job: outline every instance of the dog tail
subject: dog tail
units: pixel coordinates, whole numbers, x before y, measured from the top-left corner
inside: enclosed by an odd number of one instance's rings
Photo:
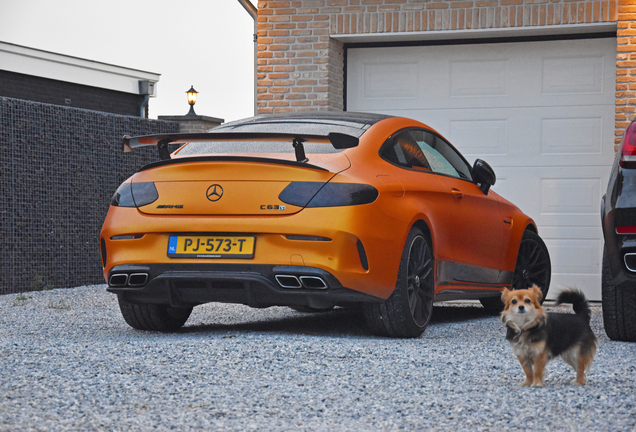
[[[572,304],[575,314],[579,316],[589,323],[591,319],[591,312],[587,300],[585,296],[580,290],[572,289],[566,289],[560,293],[557,299],[557,305],[565,303]]]

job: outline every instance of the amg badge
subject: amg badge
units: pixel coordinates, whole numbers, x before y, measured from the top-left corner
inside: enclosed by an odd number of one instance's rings
[[[282,205],[283,206],[277,205],[261,205],[260,208],[262,210],[277,211],[281,211],[285,210],[286,206]]]
[[[157,205],[156,209],[181,209],[185,206],[181,205]]]

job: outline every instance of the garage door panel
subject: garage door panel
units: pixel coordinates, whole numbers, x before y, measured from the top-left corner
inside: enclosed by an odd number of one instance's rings
[[[543,238],[550,252],[552,264],[552,275],[551,286],[548,298],[554,299],[563,288],[580,288],[590,300],[600,300],[601,268],[601,256],[600,251],[603,245],[602,241],[571,239],[559,239]],[[546,235],[541,231],[542,236]]]
[[[588,104],[602,104],[615,94],[615,39],[585,40],[495,44],[422,47],[361,48],[348,51],[348,77],[356,77],[356,80],[347,79],[348,110],[424,109],[533,107],[540,106],[579,106],[583,94]],[[397,104],[391,103],[393,86],[402,99]],[[377,68],[383,68],[387,73],[378,81]],[[378,94],[373,83],[379,83],[386,89]],[[409,94],[405,97],[406,85],[410,86]],[[390,75],[389,70],[396,70],[396,75]],[[589,51],[597,52],[590,56]]]
[[[572,217],[578,217],[582,215],[591,215],[598,216],[598,210],[601,197],[602,186],[600,177],[586,178],[577,178],[569,177],[567,178],[541,178],[541,215],[550,216],[556,218],[561,216]]]
[[[417,93],[413,90],[418,88],[418,82],[417,63],[413,62],[383,62],[379,63],[374,62],[364,65],[363,76],[363,94],[366,99],[374,99],[380,101],[389,99],[392,100],[397,99],[404,100],[417,98]]]
[[[564,275],[592,275],[600,273],[600,263],[598,251],[602,245],[597,240],[579,239],[554,239],[548,238],[544,240],[549,249],[553,265],[553,273]]]
[[[347,110],[369,111],[415,118],[429,125],[445,136],[472,162],[477,158],[485,159],[495,170],[498,180],[492,189],[517,205],[535,220],[551,254],[553,269],[552,299],[562,286],[580,287],[591,299],[600,300],[600,266],[603,242],[600,224],[599,207],[614,157],[615,74],[616,42],[614,38],[598,39],[421,47],[366,48],[349,50],[347,68]],[[402,71],[392,74],[390,63]]]
[[[560,154],[571,155],[593,155],[598,156],[603,154],[603,134],[604,118],[601,116],[577,117],[541,118],[541,153],[544,155],[556,155]]]
[[[543,58],[542,78],[542,95],[557,95],[561,96],[583,94],[602,94],[604,90],[604,73],[606,56],[574,56],[568,57],[567,55],[554,58],[546,57]]]
[[[455,99],[469,97],[493,98],[499,96],[506,96],[508,92],[508,61],[496,60],[478,61],[456,61],[450,62],[450,97]]]

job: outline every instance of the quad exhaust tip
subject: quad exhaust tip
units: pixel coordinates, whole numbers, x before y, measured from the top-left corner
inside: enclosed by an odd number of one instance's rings
[[[285,275],[276,275],[275,278],[278,283],[282,288],[291,289],[299,289],[303,288],[315,290],[316,289],[327,289],[328,287],[327,283],[320,277],[316,276],[307,276]]]
[[[130,274],[122,273],[111,274],[109,281],[109,286],[114,287],[140,287],[145,286],[147,282],[149,277],[147,273],[132,273]]]
[[[300,280],[304,287],[310,289],[324,289],[328,288],[326,282],[321,278],[317,276],[300,276]]]
[[[148,279],[148,274],[146,273],[134,273],[129,276],[128,283],[128,285],[132,287],[137,287],[144,286],[146,283]]]

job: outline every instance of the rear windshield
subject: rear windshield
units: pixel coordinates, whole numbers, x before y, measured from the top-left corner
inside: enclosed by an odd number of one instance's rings
[[[291,140],[287,142],[279,141],[265,141],[199,142],[193,142],[185,144],[177,153],[180,156],[204,155],[237,154],[294,154],[295,151]],[[307,141],[303,143],[304,149],[306,154],[318,154],[337,153],[343,151],[334,148],[330,143],[319,143]]]

